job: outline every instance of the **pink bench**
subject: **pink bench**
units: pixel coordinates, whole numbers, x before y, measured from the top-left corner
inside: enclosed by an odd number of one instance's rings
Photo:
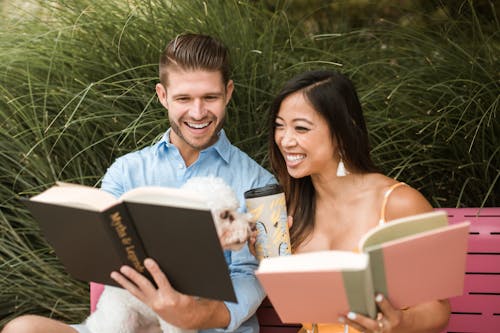
[[[443,332],[456,332],[495,333],[500,332],[500,208],[484,208],[479,210],[475,208],[451,208],[446,210],[451,224],[467,220],[471,222],[465,282],[463,295],[450,300],[452,312],[448,326]],[[275,312],[270,302],[266,299],[259,308],[257,312],[262,333],[296,333],[300,326],[283,324]],[[103,285],[91,283],[90,288],[91,311],[93,311],[102,291]]]

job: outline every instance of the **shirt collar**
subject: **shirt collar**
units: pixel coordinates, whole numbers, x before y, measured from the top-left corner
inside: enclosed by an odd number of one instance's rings
[[[213,150],[218,153],[223,160],[227,163],[229,163],[230,148],[231,144],[225,133],[225,132],[222,128],[218,136],[219,136],[218,140],[211,146],[201,151],[202,152]],[[169,128],[163,135],[159,142],[158,148],[162,147],[162,146],[168,149],[171,147],[175,147],[170,141],[169,137],[170,137],[171,128]]]

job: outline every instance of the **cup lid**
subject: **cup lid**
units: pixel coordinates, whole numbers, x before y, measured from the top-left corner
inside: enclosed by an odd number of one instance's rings
[[[283,188],[278,184],[272,184],[257,188],[256,188],[249,190],[244,193],[244,197],[247,199],[260,197],[270,195],[281,193],[283,192]]]

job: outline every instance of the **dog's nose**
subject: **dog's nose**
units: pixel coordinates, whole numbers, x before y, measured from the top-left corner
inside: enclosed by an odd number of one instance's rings
[[[256,222],[252,221],[249,221],[248,224],[251,231],[255,231],[257,230],[256,226]]]

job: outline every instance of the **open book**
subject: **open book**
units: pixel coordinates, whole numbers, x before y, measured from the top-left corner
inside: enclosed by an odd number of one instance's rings
[[[79,280],[117,285],[110,277],[110,273],[127,264],[151,279],[142,262],[147,256],[156,260],[175,289],[186,294],[219,300],[236,301],[235,295],[224,255],[209,207],[196,193],[181,189],[161,187],[143,187],[134,189],[126,193],[119,199],[100,189],[79,185],[58,183],[45,191],[23,201],[39,224],[43,234],[50,244],[70,275]]]
[[[286,323],[332,323],[337,321],[339,315],[352,311],[372,317],[376,315],[375,291],[384,294],[394,306],[401,308],[433,300],[449,298],[463,294],[463,289],[469,222],[448,225],[446,212],[436,211],[398,219],[372,229],[362,237],[359,243],[359,253],[346,251],[325,251],[305,253],[288,256],[267,258],[262,260],[256,274],[281,320]]]

